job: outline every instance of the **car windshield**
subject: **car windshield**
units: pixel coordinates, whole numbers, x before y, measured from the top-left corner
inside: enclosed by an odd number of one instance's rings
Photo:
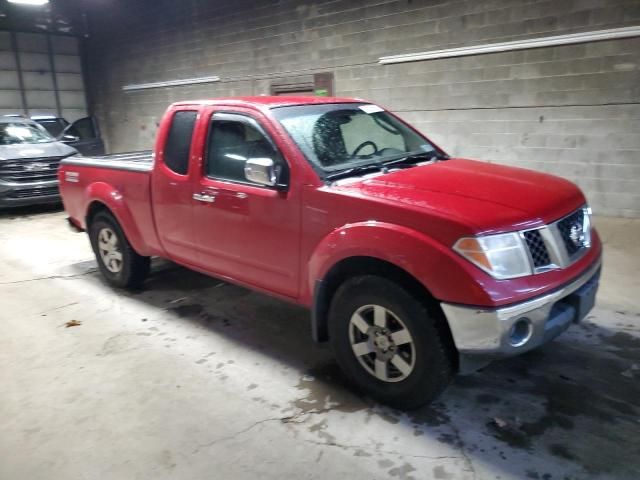
[[[35,119],[35,121],[46,129],[53,137],[57,138],[61,135],[68,124],[64,119],[53,118],[51,119]]]
[[[441,153],[425,138],[378,106],[364,103],[342,103],[278,107],[272,110],[275,117],[280,122],[308,159],[325,178],[341,171],[363,171],[357,167],[380,166],[385,162],[413,155],[427,155],[431,152],[435,156]]]
[[[24,122],[8,122],[4,123],[0,123],[0,145],[33,144],[45,143],[54,141],[53,137],[42,127],[40,125]]]

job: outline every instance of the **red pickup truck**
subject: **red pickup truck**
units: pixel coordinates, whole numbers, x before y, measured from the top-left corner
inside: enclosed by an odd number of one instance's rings
[[[312,311],[312,335],[319,342],[329,341],[343,370],[359,389],[382,401],[405,409],[431,401],[444,389],[454,374],[471,372],[494,359],[521,353],[545,343],[585,316],[594,305],[601,265],[601,243],[590,221],[591,212],[581,191],[571,182],[538,172],[448,156],[442,149],[395,115],[376,105],[357,99],[289,97],[249,97],[183,102],[170,106],[161,122],[154,151],[93,158],[72,157],[63,161],[59,173],[61,194],[73,228],[87,231],[102,274],[115,287],[137,287],[148,274],[151,256],[165,257],[181,265],[306,306]]]

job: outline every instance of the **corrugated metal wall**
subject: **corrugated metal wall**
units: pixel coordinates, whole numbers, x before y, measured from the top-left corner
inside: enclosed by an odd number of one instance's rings
[[[70,121],[86,116],[87,112],[85,89],[83,79],[81,57],[79,49],[79,42],[76,37],[41,33],[19,33],[0,31],[0,114],[52,115],[61,116]]]

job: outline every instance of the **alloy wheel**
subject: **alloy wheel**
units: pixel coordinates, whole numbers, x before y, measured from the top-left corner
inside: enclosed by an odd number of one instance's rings
[[[398,382],[408,378],[415,366],[415,348],[413,339],[410,332],[402,320],[391,311],[379,305],[366,305],[357,309],[350,319],[349,328],[349,339],[353,352],[361,365],[369,374],[384,382]]]
[[[121,251],[117,235],[111,228],[106,227],[101,229],[98,235],[98,248],[101,259],[106,268],[113,273],[119,273],[123,267],[123,255]]]

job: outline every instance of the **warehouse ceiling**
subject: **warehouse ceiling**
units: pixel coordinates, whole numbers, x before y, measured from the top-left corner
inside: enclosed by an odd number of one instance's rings
[[[154,16],[154,12],[171,11],[171,22],[179,18],[181,13],[191,11],[187,6],[193,6],[197,2],[176,2],[172,0],[49,0],[48,4],[42,6],[22,5],[8,2],[8,0],[0,0],[0,31],[39,32],[45,32],[89,37],[93,28],[97,27],[104,13],[108,10],[110,15],[118,16],[122,28],[129,28],[141,21],[164,20],[165,16]],[[211,3],[217,6],[220,2]]]
[[[72,1],[52,0],[49,4],[42,6],[34,6],[14,4],[10,3],[5,0],[0,0],[0,30],[58,33],[62,34],[83,35],[87,33],[83,2],[79,0]]]

